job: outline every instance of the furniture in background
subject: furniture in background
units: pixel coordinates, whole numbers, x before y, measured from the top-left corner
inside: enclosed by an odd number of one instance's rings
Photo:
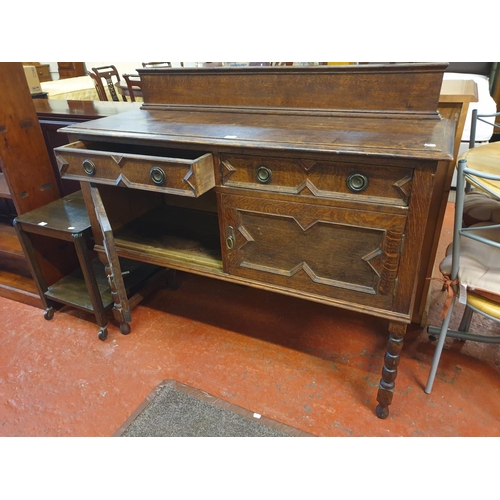
[[[476,143],[477,127],[479,123],[483,123],[489,125],[493,127],[494,133],[498,133],[500,129],[500,124],[496,121],[500,116],[500,112],[489,114],[479,114],[477,109],[474,109],[472,113],[471,131],[470,134],[469,147],[470,149],[475,147]]]
[[[93,66],[92,71],[88,71],[87,74],[93,79],[96,90],[100,100],[103,101],[113,100],[111,101],[120,101],[116,91],[115,84],[119,84],[121,80],[120,75],[114,65],[108,65],[110,66],[94,67]],[[126,96],[122,94],[122,101],[127,102]]]
[[[36,69],[37,74],[40,82],[52,81],[52,76],[50,72],[50,65],[48,64],[40,64],[40,62],[22,62],[23,66],[34,66]]]
[[[60,79],[72,78],[86,75],[86,70],[84,62],[58,62],[58,71]]]
[[[2,139],[0,143],[0,169],[3,175],[1,185],[1,196],[6,197],[13,206],[18,216],[60,198],[57,180],[52,167],[35,110],[25,75],[22,63],[0,63],[1,76],[0,81],[0,131]],[[27,265],[26,260],[12,225],[7,221],[0,224],[0,294],[5,297],[39,307],[41,306],[41,301]],[[53,250],[47,246],[46,251]]]
[[[112,282],[115,319],[123,321],[128,301],[122,285],[112,277],[122,275],[115,258],[127,258],[297,297],[388,319],[389,337],[377,399],[377,417],[387,418],[394,391],[397,368],[407,326],[411,320],[425,232],[437,232],[428,222],[435,175],[446,168],[453,155],[454,123],[441,117],[436,110],[445,63],[380,66],[252,67],[237,68],[144,68],[140,70],[144,103],[139,110],[64,128],[75,142],[55,149],[62,178],[80,181],[98,253]]]
[[[478,100],[469,106],[458,151],[460,154],[469,149],[469,144],[472,119],[472,110],[477,109],[478,113],[483,115],[495,113],[497,110],[497,105],[493,97],[495,89],[498,85],[498,70],[497,63],[485,62],[451,62],[444,75],[444,80],[472,80],[477,84]],[[476,142],[481,143],[487,143],[492,137],[494,130],[492,125],[484,123],[478,123],[476,131]],[[452,186],[456,185],[455,176],[452,180]]]
[[[122,74],[123,78],[126,84],[126,89],[119,85],[116,85],[117,91],[120,93],[124,93],[129,98],[131,102],[136,102],[137,98],[142,101],[142,87],[141,80],[139,75],[129,74]]]
[[[500,272],[499,268],[500,256],[500,142],[495,142],[476,147],[465,153],[458,163],[458,167],[453,242],[440,268],[446,281],[446,287],[452,295],[440,329],[433,326],[427,329],[432,336],[439,335],[425,391],[430,394],[432,389],[446,337],[490,343],[500,343],[500,335],[488,335],[469,332],[473,312],[500,323]],[[466,305],[465,312],[458,330],[451,330],[449,326],[457,296],[462,304]],[[471,224],[466,223],[473,213],[478,214],[491,214],[487,219]],[[467,198],[475,197],[473,210],[466,214]],[[466,192],[466,183],[475,186],[472,192]]]

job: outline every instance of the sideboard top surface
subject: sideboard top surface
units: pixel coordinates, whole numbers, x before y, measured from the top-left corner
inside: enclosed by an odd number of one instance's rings
[[[442,119],[437,110],[445,65],[441,63],[325,67],[165,68],[148,68],[140,71],[144,101],[141,109],[65,128],[63,131],[102,140],[127,141],[146,141],[174,147],[181,145],[212,150],[228,148],[362,154],[440,160],[452,160],[454,122]]]
[[[419,119],[354,116],[333,116],[268,114],[265,110],[239,113],[192,110],[150,110],[140,109],[66,127],[60,131],[79,136],[108,141],[123,140],[146,141],[174,147],[181,144],[201,148],[256,148],[266,150],[292,150],[308,152],[344,153],[399,157],[399,156],[438,160],[451,160],[455,122],[443,119]]]

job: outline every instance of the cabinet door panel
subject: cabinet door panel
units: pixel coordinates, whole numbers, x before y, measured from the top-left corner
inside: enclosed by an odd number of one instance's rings
[[[366,212],[346,209],[294,203],[223,194],[221,200],[226,244],[223,251],[228,273],[315,295],[386,309],[391,309],[395,289],[399,260],[399,254],[405,223],[405,216]]]

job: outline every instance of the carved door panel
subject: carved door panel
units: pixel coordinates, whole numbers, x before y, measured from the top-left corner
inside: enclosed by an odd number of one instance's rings
[[[103,203],[97,186],[90,183],[90,191],[95,212],[103,237],[103,244],[107,262],[104,262],[107,275],[114,303],[114,316],[122,324],[120,327],[123,333],[127,333],[128,328],[122,325],[131,321],[131,311],[123,278],[112,229]]]
[[[226,272],[306,294],[378,308],[390,310],[397,287],[397,276],[406,216],[325,206],[309,205],[232,195],[222,194],[221,199],[223,218],[223,258]]]

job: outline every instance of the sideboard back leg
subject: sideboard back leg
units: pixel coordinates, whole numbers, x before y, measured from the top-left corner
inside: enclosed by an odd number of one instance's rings
[[[389,406],[392,402],[398,365],[400,360],[400,355],[403,345],[403,341],[407,328],[407,324],[394,321],[389,322],[389,338],[386,353],[384,357],[384,365],[382,371],[382,377],[379,384],[379,388],[377,397],[378,405],[376,408],[376,413],[377,417],[384,419],[388,417],[389,413]]]

